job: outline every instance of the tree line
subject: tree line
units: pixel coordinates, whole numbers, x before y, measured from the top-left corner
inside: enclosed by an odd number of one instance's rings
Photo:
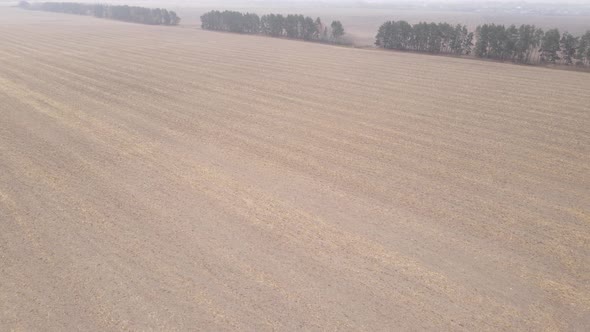
[[[491,24],[478,25],[475,32],[468,31],[467,27],[459,24],[454,26],[447,23],[429,23],[423,22],[412,25],[405,21],[387,21],[381,25],[376,36],[375,45],[381,48],[422,52],[434,54],[442,53],[458,55],[468,55],[472,54],[477,57],[528,64],[545,63],[586,66],[590,66],[590,30],[581,36],[575,36],[567,32],[561,34],[558,29],[552,29],[545,31],[532,25],[510,26]]]
[[[31,4],[25,1],[21,1],[18,5],[22,8],[34,10],[46,11],[64,13],[91,16],[99,18],[105,18],[129,22],[154,25],[178,25],[181,20],[174,11],[169,11],[165,9],[157,8],[150,8],[122,5],[93,4],[62,2],[48,2]]]
[[[327,42],[338,42],[344,34],[344,29],[340,21],[333,21],[329,26],[324,24],[319,17],[315,19],[308,16],[293,14],[286,15],[276,14],[270,14],[259,16],[254,13],[243,13],[235,11],[220,11],[214,10],[201,15],[202,28],[208,30],[224,31],[237,33],[254,34],[261,34],[276,37],[285,37],[294,39],[311,40]]]
[[[473,33],[465,25],[457,24],[420,22],[412,25],[405,21],[387,21],[380,26],[376,36],[375,45],[382,48],[435,54],[472,55],[476,57],[529,64],[545,63],[584,66],[590,66],[590,30],[580,36],[575,36],[566,31],[562,33],[557,29],[544,30],[533,25],[510,26],[491,24],[478,25]],[[324,24],[318,16],[315,20],[308,16],[293,14],[286,15],[276,14],[268,14],[260,16],[254,13],[243,13],[235,11],[220,11],[214,10],[201,15],[202,29],[249,34],[260,34],[277,37],[326,42],[340,42],[345,32],[341,21],[332,21],[330,25]],[[91,4],[64,2],[48,2],[31,4],[26,1],[20,1],[19,6],[26,9],[75,14],[153,25],[178,25],[181,20],[174,11],[158,8],[150,8],[122,5]]]
[[[471,53],[473,44],[474,34],[468,31],[467,27],[460,25],[452,26],[447,23],[427,23],[423,22],[412,25],[405,21],[389,21],[381,25],[376,36],[376,46],[389,49],[408,50],[420,52],[426,52],[435,54],[440,53],[447,53],[460,55],[464,54],[467,55]]]
[[[521,63],[556,63],[568,65],[577,65],[581,66],[590,65],[590,30],[581,36],[575,36],[567,32],[562,33],[557,29],[544,30],[533,25],[522,25],[518,28],[514,25],[509,26],[490,24],[485,24],[477,27],[476,32],[477,41],[475,47],[475,53],[477,57],[511,61]]]

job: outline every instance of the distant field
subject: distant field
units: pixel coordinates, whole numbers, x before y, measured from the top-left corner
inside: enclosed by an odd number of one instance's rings
[[[452,58],[359,49],[183,28],[137,25],[86,17],[0,8],[0,330],[261,330],[584,330],[590,323],[590,118],[590,74]]]
[[[389,20],[405,20],[412,24],[423,21],[432,22],[447,22],[453,24],[465,24],[473,31],[479,24],[492,23],[509,25],[534,24],[545,29],[558,28],[562,31],[568,31],[576,35],[582,35],[585,31],[590,30],[590,16],[546,16],[498,14],[494,15],[475,13],[448,11],[418,10],[398,10],[375,8],[348,8],[339,6],[319,8],[311,8],[307,6],[296,6],[259,7],[252,5],[246,7],[224,6],[219,5],[211,7],[179,7],[175,8],[183,19],[183,24],[189,26],[200,26],[200,15],[212,9],[225,10],[223,9],[255,12],[259,14],[274,13],[299,13],[315,17],[320,16],[326,23],[335,20],[341,20],[351,40],[358,46],[364,46],[373,45],[375,36],[381,24]]]

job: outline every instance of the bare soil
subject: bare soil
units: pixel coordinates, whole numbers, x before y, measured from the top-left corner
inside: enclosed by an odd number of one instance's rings
[[[90,18],[1,8],[0,13],[0,330],[447,330],[585,330],[590,322],[590,74],[453,58],[347,48],[261,37],[215,33],[190,29],[138,25]]]

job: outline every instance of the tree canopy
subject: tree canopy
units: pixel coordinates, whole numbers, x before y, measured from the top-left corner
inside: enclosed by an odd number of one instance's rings
[[[30,4],[24,0],[19,3],[20,7],[28,9],[64,13],[91,16],[144,24],[157,25],[178,25],[181,20],[174,11],[169,11],[165,9],[157,8],[149,8],[133,6],[121,5],[89,4],[83,3],[57,2],[47,2]]]
[[[376,36],[376,46],[388,49],[422,52],[435,54],[442,53],[461,55],[468,55],[473,53],[476,57],[531,64],[536,63],[546,63],[584,66],[590,64],[590,30],[582,36],[575,36],[567,32],[560,34],[559,29],[551,29],[545,32],[533,25],[509,26],[490,24],[485,24],[477,26],[475,33],[469,32],[466,26],[460,24],[453,26],[447,23],[429,23],[423,22],[412,25],[405,21],[387,21],[381,25]]]
[[[332,33],[332,37],[336,40],[342,37],[345,33],[342,23],[339,21],[334,21],[331,23]]]
[[[430,23],[422,22],[412,25],[405,21],[386,21],[379,29],[375,42],[376,46],[388,49],[407,50],[431,53],[448,53],[460,55],[463,54],[470,54],[473,44],[473,33],[468,32],[466,26],[459,25],[453,26],[446,23]]]
[[[261,34],[276,37],[285,37],[295,39],[318,41],[333,41],[341,37],[344,33],[344,29],[339,21],[334,21],[330,27],[331,32],[328,31],[329,27],[324,26],[320,18],[313,19],[311,17],[298,14],[290,14],[286,15],[278,14],[267,14],[260,17],[254,13],[243,13],[235,11],[220,11],[214,10],[201,15],[201,28],[208,30],[225,31],[229,32],[251,34]]]

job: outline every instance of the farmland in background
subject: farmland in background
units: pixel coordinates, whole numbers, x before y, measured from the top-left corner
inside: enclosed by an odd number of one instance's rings
[[[307,6],[291,6],[259,7],[254,5],[244,6],[233,6],[213,5],[201,7],[191,7],[183,6],[173,7],[183,19],[183,24],[187,26],[200,27],[200,16],[210,10],[235,10],[243,12],[254,12],[260,15],[272,13],[299,13],[313,17],[321,17],[324,21],[341,20],[351,40],[358,46],[374,46],[375,36],[380,25],[384,22],[390,20],[405,20],[412,24],[422,22],[446,22],[452,24],[465,24],[471,30],[475,30],[476,26],[485,23],[491,23],[508,25],[533,24],[544,29],[557,28],[561,31],[568,31],[575,35],[580,35],[590,29],[590,15],[573,16],[557,15],[527,15],[478,13],[436,10],[422,10],[410,9],[406,10],[375,8],[361,8],[337,6],[320,8]]]

